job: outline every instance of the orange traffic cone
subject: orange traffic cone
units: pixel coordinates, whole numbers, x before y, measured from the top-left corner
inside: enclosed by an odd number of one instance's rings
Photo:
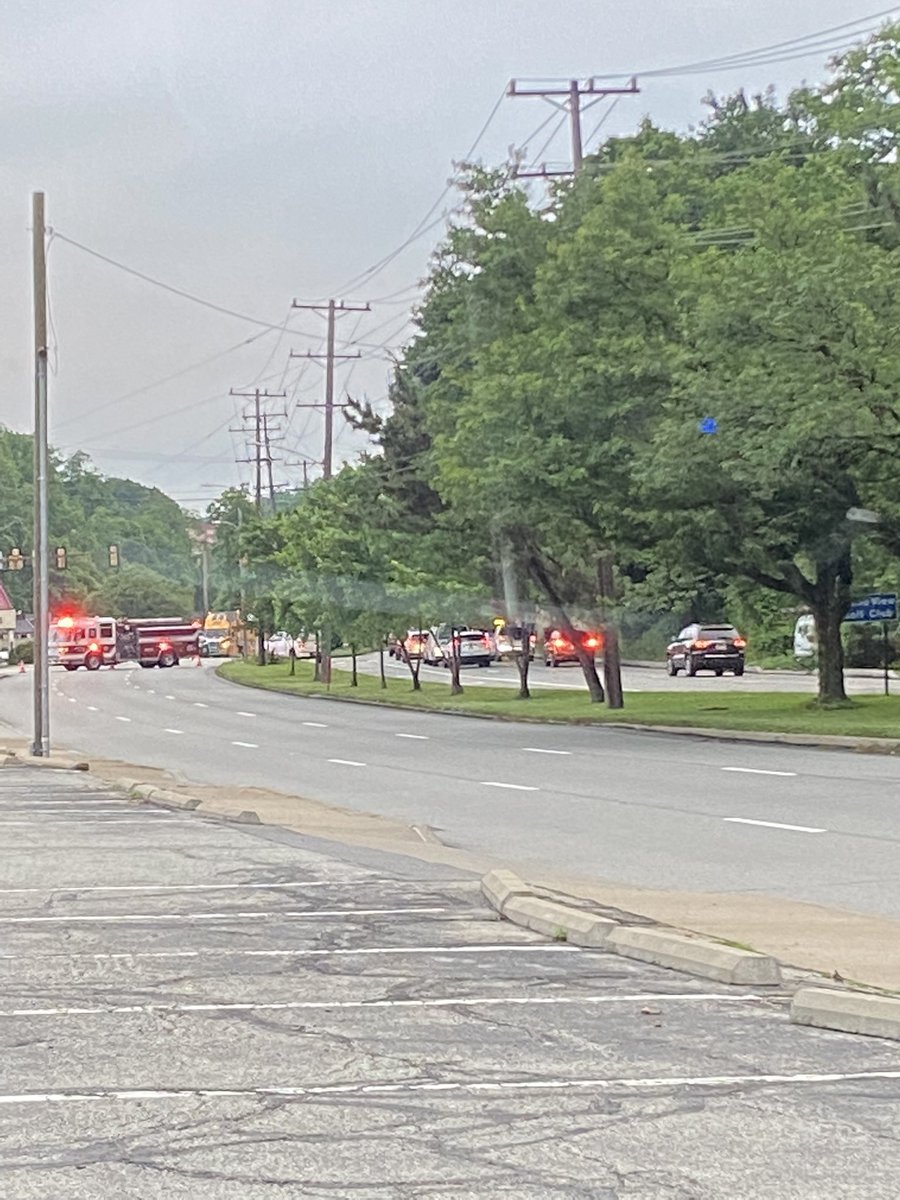
[[[26,673],[26,669],[24,661],[20,660],[19,664],[18,673]]]

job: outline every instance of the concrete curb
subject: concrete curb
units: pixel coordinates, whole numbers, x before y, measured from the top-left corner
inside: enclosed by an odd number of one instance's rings
[[[821,987],[806,987],[796,991],[791,1004],[790,1018],[793,1023],[869,1036],[900,1040],[900,997]]]
[[[729,984],[763,986],[778,986],[782,981],[779,963],[771,956],[730,946],[719,942],[658,927],[628,926],[586,910],[543,899],[512,871],[498,869],[488,873],[481,881],[482,896],[501,916],[535,932],[586,947],[600,947],[627,957]]]
[[[20,757],[15,752],[6,752],[4,757],[0,762],[0,766],[7,767],[23,767],[86,772],[90,770],[89,763],[82,761],[73,761],[57,756],[36,757],[32,756]]]

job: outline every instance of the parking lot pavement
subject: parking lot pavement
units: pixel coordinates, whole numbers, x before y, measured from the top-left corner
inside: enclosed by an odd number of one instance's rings
[[[193,1200],[270,1200],[274,1197],[580,1197],[703,1200],[749,1197],[896,1197],[900,1192],[896,1123],[900,1062],[892,1044],[790,1026],[784,995],[729,989],[597,952],[544,941],[498,920],[481,906],[475,880],[407,859],[325,845],[282,831],[231,826],[161,810],[132,807],[85,776],[7,769],[0,771],[0,1048],[0,1195],[24,1199],[189,1197]]]

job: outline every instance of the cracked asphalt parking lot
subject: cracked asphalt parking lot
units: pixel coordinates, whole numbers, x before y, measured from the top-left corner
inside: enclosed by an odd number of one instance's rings
[[[133,807],[86,776],[22,769],[0,771],[0,965],[4,984],[0,998],[0,1195],[14,1200],[82,1198],[268,1200],[275,1197],[583,1197],[637,1200],[848,1197],[895,1199],[900,1192],[900,1056],[892,1043],[791,1027],[783,994],[726,987],[540,939],[496,919],[481,903],[475,879],[412,860],[318,843],[282,831],[217,823],[181,813]]]

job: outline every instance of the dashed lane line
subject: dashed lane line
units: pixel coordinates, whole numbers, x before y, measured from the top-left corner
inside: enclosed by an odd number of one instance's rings
[[[727,766],[720,768],[724,771],[738,773],[746,773],[770,776],[791,777],[796,777],[798,772],[761,769],[736,766]]]
[[[412,740],[430,740],[428,736],[408,733],[397,733],[394,735],[398,738]]]
[[[365,767],[367,764],[361,761],[336,758],[330,758],[326,761],[336,765],[344,765],[354,767]]]
[[[163,730],[169,734],[178,735],[184,735],[184,731],[180,729],[167,727]]]
[[[304,721],[300,723],[305,727],[318,728],[328,728],[328,725],[320,722],[310,721]]]
[[[566,756],[570,756],[572,752],[563,750],[545,748],[529,747],[525,747],[522,749],[526,752],[551,755]]]
[[[482,785],[497,788],[530,792],[535,792],[540,789],[535,786],[525,785],[496,781],[481,781]]]
[[[231,744],[238,747],[247,748],[259,748],[259,744],[247,742],[245,741],[235,740],[231,742]]]
[[[813,834],[819,834],[829,832],[826,828],[812,827],[754,819],[735,817],[722,818],[726,823],[732,823],[791,831]]]
[[[201,702],[193,702],[193,706],[201,708],[209,708],[208,704]]]
[[[247,711],[241,710],[237,710],[236,714],[241,716],[251,718],[255,718],[257,714]]]
[[[131,718],[126,716],[118,715],[114,718],[118,721],[125,723],[131,723]]]

